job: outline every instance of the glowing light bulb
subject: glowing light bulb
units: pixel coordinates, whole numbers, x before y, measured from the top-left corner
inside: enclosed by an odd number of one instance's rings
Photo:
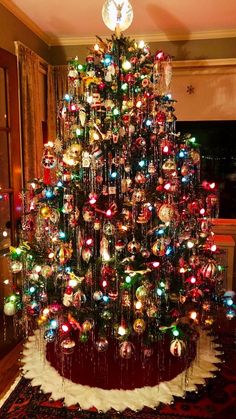
[[[69,329],[68,325],[64,324],[61,326],[62,331],[65,333],[66,333],[70,330]]]
[[[157,261],[153,261],[155,262],[152,262],[152,266],[155,268],[159,267],[160,265],[161,264]]]
[[[142,40],[141,40],[138,45],[139,50],[140,49],[143,49],[145,46],[145,42]]]
[[[179,336],[179,331],[176,329],[174,329],[172,333],[174,334],[172,335],[176,337]]]
[[[125,278],[125,282],[128,283],[130,283],[132,279],[130,278],[132,277],[128,276]]]
[[[196,281],[196,278],[195,277],[191,277],[190,280],[190,281],[193,285]]]
[[[70,279],[68,283],[69,287],[74,288],[77,286],[78,282],[76,279]]]
[[[194,243],[192,241],[188,241],[187,243],[187,247],[190,249],[194,247]]]
[[[227,306],[232,306],[233,304],[233,300],[230,298],[229,297],[226,301]]]
[[[138,310],[141,309],[142,305],[141,301],[137,301],[135,304],[135,308]]]
[[[217,246],[215,244],[211,246],[210,250],[213,252],[215,252],[217,250]]]
[[[118,334],[121,336],[124,336],[126,334],[126,330],[124,326],[119,326],[118,330]]]
[[[128,71],[130,70],[132,66],[130,62],[127,60],[125,60],[122,64],[122,66],[123,70]]]
[[[197,316],[197,313],[194,311],[193,310],[190,314],[190,318],[193,320],[196,320]]]
[[[163,149],[164,154],[165,153],[168,153],[169,149],[169,148],[166,144]]]
[[[52,329],[56,329],[58,327],[58,323],[57,320],[53,319],[52,321],[51,319],[50,326]]]

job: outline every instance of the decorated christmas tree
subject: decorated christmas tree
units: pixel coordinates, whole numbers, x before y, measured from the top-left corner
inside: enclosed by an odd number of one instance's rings
[[[58,134],[56,140],[45,144],[42,162],[44,173],[43,179],[33,179],[28,190],[23,194],[24,212],[22,223],[22,240],[18,247],[11,249],[12,272],[23,272],[22,302],[24,319],[29,335],[35,326],[39,329],[40,339],[45,341],[45,354],[52,366],[63,376],[76,383],[104,389],[132,389],[154,386],[163,381],[168,381],[187,369],[195,357],[200,327],[206,327],[214,321],[214,310],[222,291],[222,268],[217,262],[215,245],[210,220],[217,213],[218,201],[214,184],[200,183],[200,154],[194,137],[176,132],[175,102],[170,95],[172,71],[171,57],[159,50],[153,54],[144,42],[137,43],[133,40],[116,33],[107,40],[97,39],[97,44],[90,51],[83,65],[78,57],[68,63],[68,92],[58,105]],[[12,299],[5,304],[16,305]]]

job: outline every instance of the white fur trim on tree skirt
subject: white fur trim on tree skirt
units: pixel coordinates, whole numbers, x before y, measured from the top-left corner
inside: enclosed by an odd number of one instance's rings
[[[120,412],[128,408],[135,410],[140,410],[145,406],[152,408],[156,407],[161,403],[168,404],[173,401],[173,396],[183,397],[186,391],[196,391],[196,384],[204,384],[205,379],[213,376],[212,371],[219,369],[214,364],[220,362],[218,356],[221,352],[216,349],[217,345],[213,343],[210,337],[204,332],[201,333],[200,340],[198,347],[198,355],[188,370],[181,373],[173,379],[169,381],[162,382],[158,385],[152,387],[148,386],[131,390],[109,390],[77,384],[72,382],[68,379],[63,378],[50,364],[45,357],[45,344],[40,336],[37,331],[34,336],[30,337],[25,346],[23,353],[23,369],[25,377],[32,380],[31,384],[34,386],[40,386],[41,390],[46,393],[51,393],[51,398],[54,400],[64,399],[65,406],[73,405],[78,403],[82,409],[86,410],[95,406],[97,410],[105,412],[112,408]]]

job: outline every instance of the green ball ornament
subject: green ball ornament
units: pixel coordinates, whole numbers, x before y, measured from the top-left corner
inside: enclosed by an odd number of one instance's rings
[[[87,342],[89,337],[87,333],[81,333],[79,339],[81,343],[86,343]]]

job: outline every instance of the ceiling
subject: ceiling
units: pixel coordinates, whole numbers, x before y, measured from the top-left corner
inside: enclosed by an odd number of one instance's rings
[[[134,18],[130,27],[125,33],[130,36],[135,35],[136,39],[143,38],[148,42],[166,40],[207,39],[236,37],[236,0],[130,0],[134,13]],[[105,36],[111,34],[102,21],[101,11],[105,0],[68,0],[64,1],[54,0],[0,0],[0,2],[22,21],[42,39],[49,45],[76,45],[93,43],[96,35]]]

